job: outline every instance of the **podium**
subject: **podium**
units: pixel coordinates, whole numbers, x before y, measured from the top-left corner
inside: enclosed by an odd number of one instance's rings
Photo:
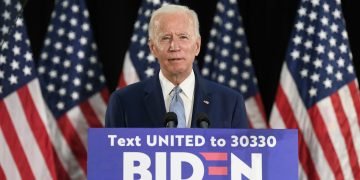
[[[297,130],[291,129],[278,130],[270,129],[208,129],[186,128],[182,129],[172,128],[89,128],[88,133],[88,180],[132,179],[161,180],[200,179],[213,180],[222,179],[226,180],[233,179],[273,180],[290,179],[298,179],[298,141]]]

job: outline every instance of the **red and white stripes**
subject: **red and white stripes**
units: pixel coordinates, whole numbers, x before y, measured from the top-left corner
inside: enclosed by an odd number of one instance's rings
[[[358,120],[360,116],[358,112],[359,102],[358,90],[356,86],[356,80],[346,85],[330,96],[323,99],[313,106],[307,109],[301,99],[296,86],[288,69],[285,63],[281,75],[280,84],[270,119],[270,126],[273,128],[297,128],[299,131],[299,147],[300,175],[301,179],[360,179],[359,159],[360,153],[358,140],[360,139],[360,130]]]
[[[75,178],[78,179],[86,179],[87,165],[87,132],[88,128],[93,127],[103,127],[108,94],[106,88],[103,91],[92,96],[92,97],[71,109],[64,115],[57,119],[57,123],[62,139],[58,139],[61,143],[63,145],[58,148],[58,153],[62,153],[64,149],[68,153],[64,153],[60,156],[63,157],[63,161],[67,166],[66,168],[71,176],[71,179]]]
[[[5,175],[7,179],[15,179],[20,176],[20,179],[57,179],[56,170],[54,162],[57,158],[53,151],[53,147],[50,141],[50,137],[46,130],[46,126],[45,119],[40,114],[45,114],[45,109],[38,109],[34,104],[42,102],[40,89],[38,89],[39,85],[38,80],[36,79],[22,87],[17,91],[9,95],[0,102],[0,109],[2,116],[1,125],[2,149],[5,150],[0,152],[7,154],[0,157],[7,157],[1,165],[4,169]]]
[[[256,95],[246,99],[245,102],[246,109],[248,118],[249,119],[250,127],[253,128],[257,129],[262,128],[268,128],[268,124],[266,118],[265,111],[263,107],[262,101],[259,93],[256,94]]]
[[[40,91],[38,79],[37,78],[0,101],[0,112],[1,116],[0,127],[0,144],[1,148],[0,155],[0,179],[69,179],[86,179],[87,147],[87,129],[90,127],[103,127],[108,94],[106,89],[96,94],[86,101],[75,107],[61,117],[56,120],[55,119],[45,104]]]
[[[140,80],[137,73],[135,68],[130,58],[130,54],[128,50],[125,55],[125,57],[121,73],[119,77],[118,86],[117,88],[122,88],[126,86],[134,83],[140,81]]]

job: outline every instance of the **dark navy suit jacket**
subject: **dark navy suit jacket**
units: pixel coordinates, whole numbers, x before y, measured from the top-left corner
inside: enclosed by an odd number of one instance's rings
[[[153,78],[130,85],[125,88],[115,91],[111,96],[108,106],[105,119],[107,127],[164,127],[164,118],[166,111],[163,95],[158,75],[157,73]],[[191,127],[196,127],[196,118],[198,114],[202,112],[208,115],[210,123],[210,128],[248,128],[248,122],[243,99],[240,93],[222,85],[212,82],[201,77],[195,67],[194,69],[195,75],[195,90],[193,110]]]

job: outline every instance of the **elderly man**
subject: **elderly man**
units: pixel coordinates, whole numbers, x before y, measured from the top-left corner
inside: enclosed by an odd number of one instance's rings
[[[193,65],[195,57],[199,54],[201,43],[201,38],[199,32],[199,25],[197,14],[185,6],[175,5],[165,5],[153,12],[149,25],[149,40],[148,44],[152,54],[156,57],[160,66],[160,70],[154,77],[147,80],[130,85],[125,88],[115,91],[111,96],[106,115],[106,127],[164,127],[164,115],[168,112],[176,112],[178,123],[177,127],[197,127],[196,123],[196,119],[199,114],[207,114],[211,128],[248,128],[248,123],[243,99],[241,94],[224,86],[209,81],[202,78],[197,70]]]

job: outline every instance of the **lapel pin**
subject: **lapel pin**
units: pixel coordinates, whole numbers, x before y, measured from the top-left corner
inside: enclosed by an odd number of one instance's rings
[[[202,101],[206,104],[209,104],[209,101],[206,100]]]

